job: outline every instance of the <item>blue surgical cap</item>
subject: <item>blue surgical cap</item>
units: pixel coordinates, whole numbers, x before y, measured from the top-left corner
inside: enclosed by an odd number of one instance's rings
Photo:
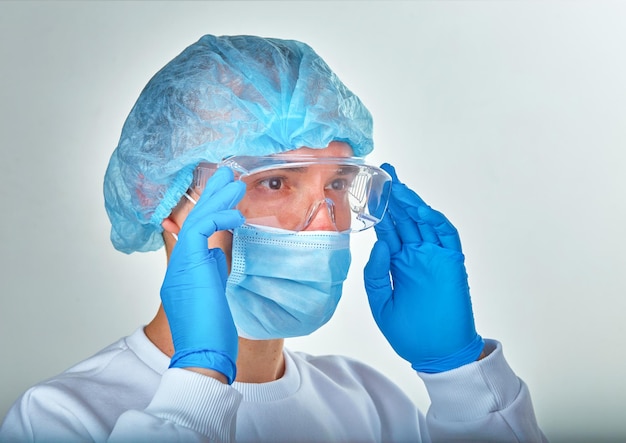
[[[193,171],[199,162],[218,162],[229,155],[268,155],[304,147],[323,148],[333,141],[343,141],[351,146],[356,156],[364,156],[373,149],[371,115],[359,99],[338,78],[321,58],[307,45],[297,41],[263,38],[252,36],[217,36],[207,35],[187,48],[164,67],[148,82],[126,120],[118,145],[112,155],[106,172],[104,184],[105,207],[112,224],[111,239],[115,248],[126,253],[156,250],[163,245],[161,221],[169,215],[191,183]]]

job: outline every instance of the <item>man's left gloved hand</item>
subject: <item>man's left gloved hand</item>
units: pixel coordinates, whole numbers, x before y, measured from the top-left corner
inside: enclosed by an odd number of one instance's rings
[[[245,221],[239,210],[232,209],[245,194],[245,183],[233,180],[233,172],[227,168],[219,168],[208,181],[201,197],[184,222],[169,261],[165,278],[161,290],[161,297],[170,327],[175,350],[170,367],[185,368],[203,368],[217,371],[224,375],[230,385],[236,376],[236,361],[238,353],[238,336],[225,294],[225,287],[227,276],[227,266],[224,253],[218,248],[208,249],[208,238],[217,231],[235,228]]]
[[[482,338],[476,333],[465,266],[458,233],[445,216],[426,205],[419,196],[399,181],[392,166],[386,164],[382,166],[393,178],[391,194],[387,213],[382,221],[375,227],[378,238],[364,271],[365,285],[370,305],[375,321],[395,351],[403,358],[411,363],[414,369],[421,372],[436,373],[456,368],[478,359],[484,346]]]

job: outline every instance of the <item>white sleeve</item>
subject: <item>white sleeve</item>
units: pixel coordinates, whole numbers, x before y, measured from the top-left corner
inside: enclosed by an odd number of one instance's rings
[[[547,440],[539,428],[535,416],[529,391],[525,383],[516,376],[504,358],[501,344],[493,340],[486,340],[485,350],[490,354],[481,360],[450,371],[436,374],[418,373],[424,382],[432,403],[425,418],[432,442],[467,441],[532,442],[546,442]]]
[[[124,412],[118,419],[107,442],[113,443],[144,442],[233,442],[235,437],[236,414],[241,400],[241,394],[233,388],[210,377],[182,369],[169,369],[164,373],[159,386],[150,404],[143,411],[131,410]]]

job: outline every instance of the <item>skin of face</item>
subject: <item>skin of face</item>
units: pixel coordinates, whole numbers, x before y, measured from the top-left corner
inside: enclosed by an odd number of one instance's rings
[[[351,212],[348,191],[358,171],[357,167],[332,163],[313,163],[306,166],[291,167],[279,165],[275,168],[243,175],[240,179],[247,184],[246,194],[237,206],[249,224],[267,226],[295,231],[307,230],[324,231],[345,231],[351,227]],[[295,157],[309,155],[303,149],[295,151]],[[333,145],[333,150],[343,154],[349,153],[344,149],[339,149]],[[290,153],[290,163],[294,156]]]

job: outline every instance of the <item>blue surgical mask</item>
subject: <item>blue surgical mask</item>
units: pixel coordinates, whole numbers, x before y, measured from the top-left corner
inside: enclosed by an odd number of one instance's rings
[[[346,279],[351,259],[348,233],[328,232],[295,232],[249,225],[243,225],[233,230],[232,265],[226,288],[227,299],[240,336],[251,339],[273,339],[308,335],[323,325],[332,317],[341,296],[342,284]]]

